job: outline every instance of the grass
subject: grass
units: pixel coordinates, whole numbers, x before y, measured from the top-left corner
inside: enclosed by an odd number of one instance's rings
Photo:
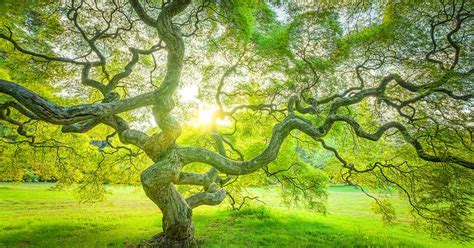
[[[329,214],[325,216],[301,210],[283,208],[276,201],[278,197],[272,192],[261,192],[255,189],[270,206],[249,208],[236,212],[228,210],[225,206],[217,207],[203,207],[195,209],[194,216],[197,237],[201,247],[474,247],[474,243],[460,243],[450,240],[436,240],[406,223],[407,213],[401,202],[397,202],[400,213],[399,223],[387,227],[380,221],[380,217],[369,211],[370,200],[360,192],[350,187],[331,187],[328,205]],[[123,247],[129,244],[134,244],[151,237],[161,230],[161,216],[158,209],[145,196],[140,187],[114,186],[109,188],[112,193],[106,202],[93,205],[79,204],[71,192],[50,190],[52,184],[18,184],[0,183],[0,247]]]

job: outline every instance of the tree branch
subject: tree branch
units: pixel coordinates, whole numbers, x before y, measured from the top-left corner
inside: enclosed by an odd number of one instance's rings
[[[47,100],[34,92],[22,86],[9,81],[0,79],[0,93],[5,93],[15,98],[23,107],[27,109],[37,116],[41,120],[55,124],[65,125],[66,124],[71,124],[90,119],[93,119],[105,117],[146,106],[153,105],[156,99],[162,97],[162,92],[160,89],[133,97],[118,101],[106,103],[88,104],[84,104],[64,107]]]

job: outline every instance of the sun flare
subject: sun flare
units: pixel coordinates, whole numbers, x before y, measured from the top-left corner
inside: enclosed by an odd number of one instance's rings
[[[197,121],[200,126],[206,125],[210,125],[212,121],[213,116],[216,110],[216,108],[212,107],[200,107],[198,113],[198,121]]]
[[[213,106],[205,105],[201,105],[199,108],[197,115],[197,121],[193,124],[196,126],[209,126],[212,124],[212,120],[214,115],[218,109],[217,107]],[[224,119],[218,118],[215,123],[219,126],[229,126],[232,124],[231,121],[225,118]]]

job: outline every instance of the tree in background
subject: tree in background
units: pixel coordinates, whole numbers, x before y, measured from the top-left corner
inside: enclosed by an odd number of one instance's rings
[[[236,207],[234,193],[258,180],[262,184],[279,184],[288,202],[302,202],[317,210],[324,211],[325,188],[329,179],[357,185],[375,200],[374,210],[383,214],[385,221],[393,221],[395,210],[382,194],[394,189],[407,199],[414,213],[437,232],[466,238],[469,234],[473,187],[472,137],[473,59],[473,3],[469,1],[339,1],[253,1],[175,0],[167,1],[135,0],[87,1],[33,1],[23,4],[7,1],[0,4],[3,11],[0,49],[0,113],[3,148],[1,165],[4,170],[16,162],[10,158],[39,149],[46,149],[48,158],[39,167],[56,174],[61,180],[73,175],[71,181],[81,181],[92,188],[100,188],[103,180],[126,181],[127,171],[140,171],[142,185],[146,194],[160,209],[163,215],[163,232],[154,238],[154,244],[165,247],[185,247],[194,244],[192,209],[202,205],[218,205],[228,196]],[[199,120],[193,119],[192,109],[206,104],[209,110],[201,109]],[[104,165],[106,153],[118,161]],[[190,189],[185,185],[198,186],[201,190]]]

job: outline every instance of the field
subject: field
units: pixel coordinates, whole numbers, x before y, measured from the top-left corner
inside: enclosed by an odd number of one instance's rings
[[[396,200],[399,214],[397,223],[389,226],[383,224],[378,216],[369,211],[371,200],[360,192],[350,187],[331,187],[328,205],[329,211],[327,215],[317,214],[302,210],[288,209],[278,204],[276,195],[271,192],[256,192],[266,196],[262,198],[267,203],[266,207],[254,207],[236,212],[229,210],[227,206],[197,208],[194,212],[196,235],[199,240],[200,247],[427,247],[474,247],[474,243],[461,243],[449,240],[434,239],[420,229],[408,223],[408,213],[401,200]],[[0,183],[0,247],[122,247],[140,242],[151,237],[161,230],[161,217],[159,211],[144,195],[140,187],[116,186],[109,187],[111,193],[105,202],[93,205],[80,204],[71,191],[50,190],[53,184],[20,184]]]

